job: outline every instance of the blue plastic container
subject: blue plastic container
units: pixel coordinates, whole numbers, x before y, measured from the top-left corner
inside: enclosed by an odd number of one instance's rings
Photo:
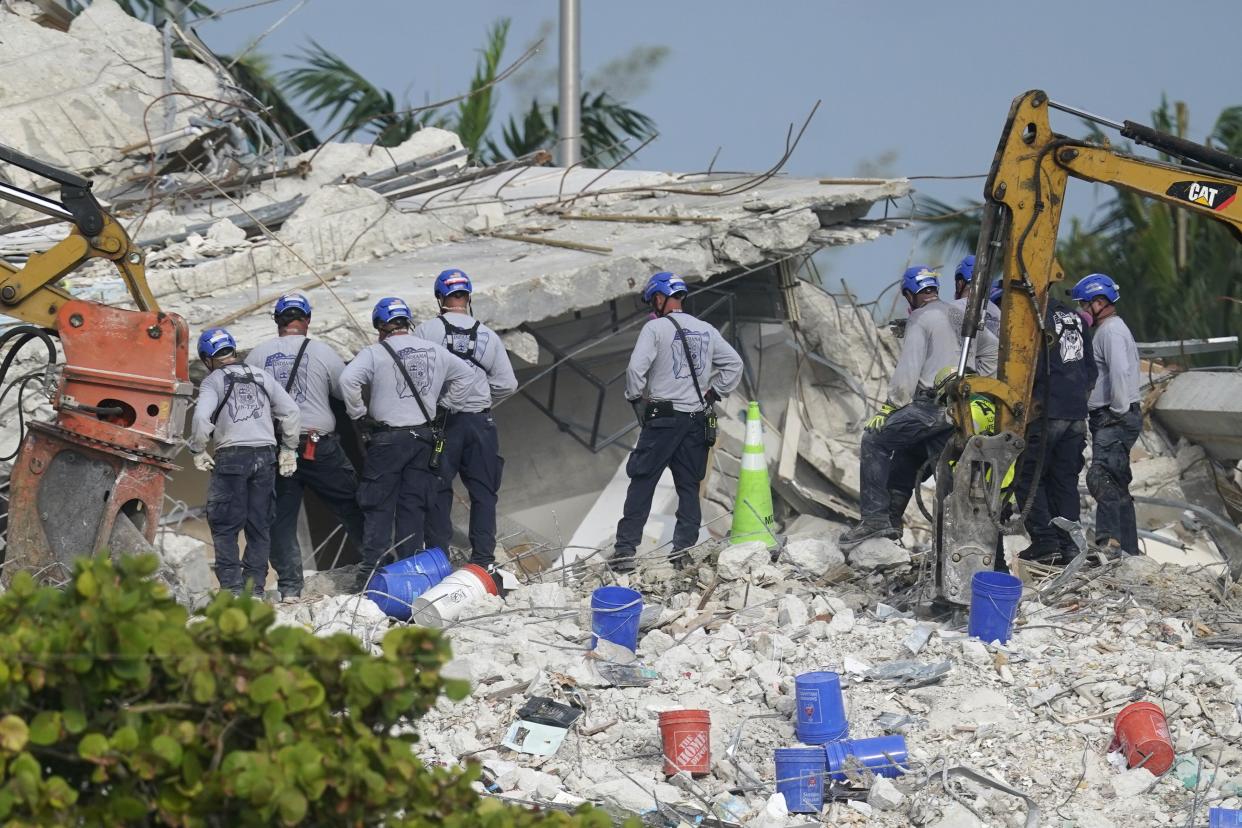
[[[367,596],[388,616],[404,621],[409,620],[415,599],[436,585],[452,571],[446,554],[440,548],[430,548],[381,568],[371,578],[367,587]]]
[[[798,675],[795,680],[795,688],[797,704],[795,726],[798,739],[805,744],[818,745],[846,738],[848,734],[848,722],[844,705],[839,674],[829,671],[816,671]]]
[[[1242,811],[1235,809],[1231,809],[1216,807],[1209,808],[1209,828],[1242,828]]]
[[[596,647],[597,639],[602,638],[636,652],[640,619],[643,607],[642,595],[636,591],[622,587],[608,586],[597,588],[592,595],[592,648]]]
[[[783,748],[774,750],[776,774],[776,790],[784,796],[788,810],[792,813],[818,813],[822,810],[824,794],[825,752],[821,747],[808,748]]]
[[[968,629],[969,634],[987,643],[997,641],[1003,644],[1009,640],[1023,589],[1021,579],[1006,573],[989,571],[979,571],[973,576],[971,584],[972,593]]]
[[[847,765],[848,757],[854,757],[876,775],[894,778],[906,773],[908,756],[905,737],[901,735],[888,735],[879,737],[852,740],[848,739],[830,743],[824,746],[827,770],[834,780],[846,781],[847,777],[843,771]]]

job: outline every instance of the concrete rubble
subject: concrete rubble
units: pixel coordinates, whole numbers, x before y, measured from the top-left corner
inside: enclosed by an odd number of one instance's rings
[[[1242,678],[1235,663],[1242,638],[1237,586],[1242,492],[1228,404],[1210,422],[1198,417],[1204,374],[1175,379],[1132,455],[1146,555],[1087,570],[1049,592],[1053,571],[1030,564],[1019,571],[1028,587],[1012,641],[1000,648],[965,636],[963,619],[916,618],[910,611],[929,566],[929,523],[912,502],[901,541],[873,540],[843,554],[836,540],[857,509],[861,423],[884,392],[900,344],[867,310],[793,267],[819,248],[873,239],[898,225],[864,218],[873,203],[908,193],[907,180],[835,183],[775,177],[552,168],[532,162],[483,171],[470,167],[457,135],[428,127],[394,149],[336,142],[299,155],[275,143],[251,153],[233,130],[250,124],[221,65],[173,57],[159,32],[99,0],[62,31],[43,24],[37,5],[19,0],[0,9],[0,37],[18,56],[0,81],[0,107],[12,127],[3,142],[42,160],[92,175],[98,193],[146,249],[148,278],[163,307],[184,315],[195,330],[226,322],[244,343],[271,335],[271,299],[291,289],[307,293],[316,307],[314,334],[348,355],[370,339],[369,308],[380,295],[405,295],[421,317],[433,313],[430,283],[449,264],[470,271],[478,291],[475,312],[500,332],[525,378],[553,363],[533,326],[623,304],[650,272],[671,268],[696,284],[719,285],[766,267],[780,279],[782,322],[758,321],[745,347],[764,366],[759,396],[781,548],[725,542],[744,440],[746,400],[737,394],[720,405],[720,434],[704,490],[708,537],[682,572],[653,551],[635,575],[614,577],[590,554],[574,563],[566,542],[532,542],[541,564],[519,546],[500,550],[521,582],[503,597],[484,598],[448,630],[456,657],[445,673],[471,681],[472,696],[458,704],[443,700],[418,724],[421,755],[431,764],[481,763],[480,790],[505,799],[567,809],[587,800],[659,825],[696,824],[783,828],[806,824],[773,790],[772,749],[795,745],[793,677],[821,667],[842,673],[853,738],[901,732],[909,743],[911,772],[893,780],[865,776],[833,791],[822,820],[835,825],[1028,826],[1024,800],[951,769],[968,767],[1033,799],[1044,823],[1096,827],[1202,823],[1208,805],[1242,808]],[[279,623],[352,634],[374,647],[392,623],[370,600],[346,593],[355,573],[347,567],[308,574],[304,599],[278,605]],[[591,650],[591,589],[613,582],[640,590],[646,606],[635,663],[656,675],[614,687],[616,649]],[[160,575],[181,603],[200,608],[215,587],[196,505],[182,501],[164,515]],[[1179,762],[1159,779],[1109,753],[1115,711],[1136,698],[1154,700],[1166,709]],[[657,714],[682,708],[710,710],[712,769],[703,778],[663,777]],[[531,756],[500,745],[519,708],[534,695],[570,704],[584,711],[552,756]],[[123,303],[123,287],[110,267],[96,261],[63,282],[78,297]],[[63,236],[64,226],[34,224],[0,234],[0,254],[17,263]],[[18,440],[18,415],[48,417],[46,399],[0,399],[0,445]],[[187,469],[175,498],[203,494]],[[9,227],[32,216],[3,206],[0,217]],[[505,480],[540,461],[519,454]],[[580,462],[558,451],[552,477]],[[7,168],[8,180],[29,188],[36,181]],[[1026,545],[1021,534],[1005,538],[1010,551]],[[607,486],[607,467],[586,494]]]

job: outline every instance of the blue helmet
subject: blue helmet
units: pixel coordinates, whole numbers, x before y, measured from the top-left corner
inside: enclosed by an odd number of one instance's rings
[[[939,290],[939,272],[925,265],[915,265],[905,270],[902,280],[902,290],[915,294],[927,289]]]
[[[998,276],[993,282],[990,290],[989,299],[993,304],[999,304],[1003,295],[1003,277]]]
[[[412,314],[408,305],[404,300],[396,297],[385,297],[378,301],[373,310],[372,319],[374,327],[379,328],[398,319],[412,320]]]
[[[311,306],[308,300],[301,294],[295,293],[281,296],[275,303],[273,317],[279,322],[282,316],[298,312],[308,320],[311,316]]]
[[[687,293],[688,289],[684,281],[678,276],[670,272],[660,272],[652,275],[642,293],[642,300],[649,303],[655,294],[662,294],[666,296],[673,296],[679,293]]]
[[[1117,303],[1120,295],[1119,288],[1114,280],[1105,274],[1096,273],[1087,276],[1077,282],[1071,290],[1070,294],[1073,299],[1080,302],[1088,302],[1101,295],[1111,303]]]
[[[968,284],[972,282],[976,258],[973,254],[964,257],[958,265],[955,271],[955,278],[961,279]]]
[[[236,339],[223,327],[214,327],[203,330],[198,340],[198,355],[204,361],[217,356],[226,351],[236,351],[237,347]]]
[[[459,269],[449,269],[440,273],[436,279],[434,287],[434,296],[442,297],[459,292],[472,293],[472,284],[467,274]]]

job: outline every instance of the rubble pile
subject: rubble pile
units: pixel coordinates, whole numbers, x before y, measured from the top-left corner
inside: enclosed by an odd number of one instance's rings
[[[775,562],[762,543],[699,546],[684,573],[654,558],[633,577],[580,569],[573,579],[519,585],[503,598],[487,597],[448,632],[456,657],[445,673],[470,680],[474,692],[461,704],[443,700],[419,723],[421,755],[430,763],[481,762],[483,789],[502,798],[566,807],[589,800],[619,813],[643,813],[653,820],[713,818],[724,824],[775,826],[807,824],[805,815],[780,815],[781,803],[773,803],[773,749],[796,745],[794,678],[801,673],[825,668],[842,674],[851,738],[904,733],[909,749],[909,772],[890,781],[859,774],[852,785],[838,785],[824,815],[831,824],[962,826],[1030,824],[1023,800],[968,777],[941,775],[962,765],[1032,798],[1045,825],[1055,818],[1080,826],[1184,825],[1192,807],[1242,806],[1241,683],[1233,651],[1206,646],[1242,622],[1218,580],[1208,573],[1135,557],[1084,570],[1068,584],[1053,582],[1032,566],[1014,637],[1002,647],[966,636],[964,618],[937,621],[914,617],[888,603],[914,579],[909,552],[887,541],[873,541],[844,556],[833,540],[842,527],[806,517],[796,522]],[[1116,711],[1141,698],[1165,708],[1177,757],[1173,771],[1159,778],[1109,752]],[[682,708],[710,711],[711,773],[694,779],[663,776],[658,714]],[[591,589],[614,581],[642,592],[644,608],[637,654],[610,645],[591,650]],[[552,699],[582,712],[551,755],[524,754],[502,745],[521,708],[533,698]],[[333,631],[351,622],[355,631],[388,625],[363,598],[340,596],[277,609],[287,621]]]

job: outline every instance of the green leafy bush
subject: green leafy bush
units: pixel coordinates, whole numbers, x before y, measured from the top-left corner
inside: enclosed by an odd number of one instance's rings
[[[192,619],[151,576],[157,561],[146,555],[113,563],[102,557],[77,561],[73,582],[63,590],[36,586],[27,574],[18,575],[0,601],[0,809],[5,825],[91,825],[264,826],[268,825],[505,826],[608,826],[611,821],[602,812],[534,813],[480,798],[470,786],[478,771],[425,767],[415,754],[412,721],[427,711],[442,692],[456,699],[468,694],[468,685],[440,677],[450,646],[436,631],[404,626],[387,632],[379,657],[365,652],[356,638],[343,634],[318,639],[303,628],[273,627],[274,611],[262,602],[220,594],[199,618]]]

